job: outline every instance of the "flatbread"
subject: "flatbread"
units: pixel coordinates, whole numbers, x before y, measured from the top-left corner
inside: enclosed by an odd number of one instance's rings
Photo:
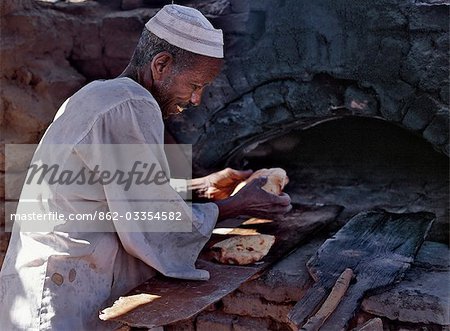
[[[254,263],[260,261],[263,257],[267,255],[270,249],[275,241],[275,237],[271,235],[257,234],[259,235],[236,236],[219,242],[212,246],[213,256],[218,261],[225,264],[231,264],[244,265]]]
[[[266,168],[255,171],[249,178],[237,185],[235,189],[231,195],[234,195],[248,183],[252,181],[257,178],[265,176],[267,177],[267,183],[261,188],[268,192],[276,195],[280,195],[287,184],[288,184],[289,180],[285,170],[281,168],[273,168],[267,169]]]

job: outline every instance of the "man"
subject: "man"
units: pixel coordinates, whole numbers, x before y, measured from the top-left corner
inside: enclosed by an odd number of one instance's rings
[[[53,226],[51,231],[28,224],[14,225],[10,244],[0,276],[0,324],[4,330],[88,330],[111,329],[113,325],[98,320],[98,312],[106,302],[113,300],[154,275],[156,270],[167,276],[186,279],[207,280],[209,276],[206,271],[196,269],[194,263],[217,222],[223,219],[240,215],[261,216],[265,217],[286,213],[291,209],[289,196],[274,196],[261,189],[266,179],[255,180],[231,198],[230,193],[239,182],[249,176],[251,172],[228,169],[190,182],[189,186],[201,196],[219,199],[213,202],[192,205],[192,213],[180,197],[164,180],[155,186],[156,178],[147,185],[132,184],[124,187],[123,182],[105,182],[105,178],[120,165],[131,165],[135,155],[139,155],[167,175],[169,171],[164,153],[160,147],[152,148],[163,144],[163,119],[182,111],[187,105],[199,105],[204,88],[216,77],[222,67],[223,49],[222,32],[215,29],[199,11],[182,6],[170,5],[164,7],[147,23],[129,65],[119,78],[90,83],[67,100],[60,109],[43,137],[33,158],[33,164],[59,164],[69,175],[77,169],[88,169],[94,177],[90,182],[83,176],[77,174],[77,181],[67,186],[68,179],[52,184],[48,177],[30,186],[24,185],[17,213],[38,212],[45,214],[61,212],[65,215],[115,215],[119,217],[108,223],[82,224],[65,220]],[[182,215],[183,222],[177,224],[156,222],[160,228],[153,228],[144,222],[125,223],[119,218],[138,213],[148,214],[149,207],[162,206],[172,212]],[[125,149],[111,149],[111,146],[130,146]],[[189,224],[189,231],[177,227]]]

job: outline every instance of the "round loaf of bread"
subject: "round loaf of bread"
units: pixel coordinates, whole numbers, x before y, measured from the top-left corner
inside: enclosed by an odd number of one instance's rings
[[[214,258],[221,263],[243,265],[254,263],[259,261],[268,254],[269,251],[275,241],[275,237],[271,235],[259,234],[257,235],[245,235],[232,237],[217,243],[211,247]]]
[[[276,195],[280,195],[285,187],[289,181],[288,177],[285,170],[281,168],[272,168],[268,169],[264,168],[256,171],[248,178],[244,181],[237,185],[235,189],[231,195],[234,195],[248,183],[249,183],[255,179],[261,177],[267,177],[267,183],[261,188],[268,192]]]

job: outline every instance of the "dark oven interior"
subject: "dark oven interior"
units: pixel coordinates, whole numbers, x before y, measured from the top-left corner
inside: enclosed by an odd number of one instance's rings
[[[339,225],[360,211],[378,208],[397,213],[427,211],[434,213],[437,217],[429,236],[430,240],[448,242],[448,221],[449,182],[448,177],[449,161],[447,157],[435,151],[432,146],[421,138],[396,125],[379,119],[347,117],[342,119],[326,121],[304,130],[296,129],[281,134],[274,138],[244,147],[228,159],[227,165],[231,167],[257,169],[261,168],[282,167],[287,171],[290,181],[285,190],[289,193],[294,203],[312,205],[319,204],[335,204],[345,207],[338,220]]]

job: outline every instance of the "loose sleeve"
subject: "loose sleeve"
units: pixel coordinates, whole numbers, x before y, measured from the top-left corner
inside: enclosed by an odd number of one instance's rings
[[[88,134],[75,146],[75,151],[91,171],[97,167],[98,178],[109,172],[110,177],[102,182],[104,192],[109,211],[117,217],[112,220],[123,247],[127,252],[167,276],[185,279],[205,280],[210,278],[208,271],[196,269],[195,263],[201,250],[210,237],[218,216],[218,207],[212,203],[188,205],[169,184],[170,175],[163,147],[163,124],[158,106],[146,100],[129,100],[111,109],[96,120]],[[122,181],[118,176],[111,181],[112,174],[122,173]]]

